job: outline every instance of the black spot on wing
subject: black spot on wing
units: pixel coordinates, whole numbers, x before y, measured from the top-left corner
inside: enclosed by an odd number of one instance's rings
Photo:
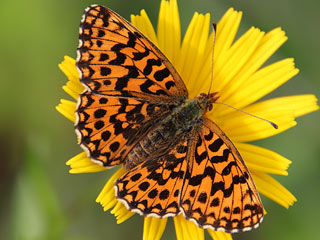
[[[216,192],[220,191],[224,191],[225,187],[225,186],[224,182],[220,181],[221,182],[214,182],[211,187],[211,191],[210,195],[213,196]]]
[[[220,199],[219,198],[215,198],[211,201],[210,206],[211,207],[215,207],[219,206],[220,202]]]
[[[99,103],[101,104],[105,104],[109,101],[108,100],[107,98],[103,98],[103,97],[99,99]]]
[[[158,190],[156,189],[151,190],[148,194],[148,197],[152,199],[154,199],[158,194]]]
[[[105,31],[101,30],[99,30],[98,33],[98,37],[103,38],[101,37],[105,36]]]
[[[223,175],[225,176],[230,174],[232,166],[237,166],[236,162],[234,161],[232,162],[231,162],[223,169],[222,174]]]
[[[205,140],[210,141],[213,137],[213,132],[211,131],[209,131],[209,134],[205,135],[204,134]]]
[[[147,80],[142,84],[140,86],[140,90],[145,93],[152,94],[154,93],[150,91],[149,88],[155,84],[150,80],[149,79]]]
[[[169,196],[169,191],[167,189],[163,190],[159,195],[159,199],[161,200],[164,200],[168,198]]]
[[[95,122],[94,126],[96,130],[99,130],[104,127],[104,122],[100,120],[96,122]]]
[[[144,182],[142,183],[138,186],[140,190],[145,191],[149,188],[150,184],[149,182]]]
[[[129,32],[128,35],[129,35],[129,39],[127,43],[127,47],[129,47],[134,48],[136,43],[136,39],[137,39],[135,34],[131,32]]]
[[[160,59],[149,59],[148,58],[147,63],[143,71],[143,74],[147,76],[148,75],[152,72],[152,67],[155,66],[161,66],[161,64],[162,64]]]
[[[135,175],[131,176],[130,180],[134,182],[135,182],[140,179],[142,175],[140,174],[142,173],[136,173]]]
[[[164,68],[164,69],[156,71],[154,75],[154,77],[156,80],[161,82],[162,81],[170,75],[170,71],[166,68]]]
[[[199,164],[208,157],[208,155],[206,151],[202,152],[199,156],[199,154],[197,150],[195,153],[195,159],[198,164]]]
[[[115,90],[120,91],[127,87],[129,79],[125,77],[121,77],[123,78],[119,78],[116,83]]]
[[[101,53],[100,56],[99,61],[105,61],[109,59],[109,55],[107,54]]]
[[[103,45],[103,42],[100,40],[98,40],[97,39],[96,44],[99,48]]]
[[[196,186],[200,185],[201,182],[203,178],[203,174],[200,174],[196,175],[190,178],[188,183],[190,183],[188,184],[192,186]]]
[[[170,90],[171,87],[175,86],[175,82],[173,81],[169,81],[165,83],[165,86],[167,90]]]
[[[94,114],[95,118],[100,118],[104,117],[107,111],[103,109],[99,109],[95,111]]]
[[[113,152],[115,152],[119,149],[120,145],[118,142],[113,142],[110,146],[110,150]]]
[[[107,131],[104,131],[101,135],[102,140],[106,141],[109,140],[109,139],[111,135],[110,131],[106,130]]]
[[[150,51],[146,48],[144,52],[133,52],[133,60],[137,61],[142,59],[146,57],[150,54]]]
[[[224,144],[223,140],[220,138],[216,139],[213,143],[209,144],[208,148],[209,146],[209,148],[212,152],[216,152],[219,151],[219,150]]]
[[[126,58],[125,54],[124,54],[120,52],[116,52],[116,58],[110,61],[109,62],[110,65],[120,65],[124,64],[124,63],[126,59]]]
[[[106,27],[108,27],[109,23],[110,14],[102,8],[100,11],[100,15],[104,16],[101,18],[103,22],[103,26]]]
[[[239,214],[240,212],[240,208],[239,207],[235,207],[233,210],[233,214]]]
[[[100,70],[101,75],[103,76],[107,76],[111,73],[111,69],[107,67],[101,67]]]
[[[194,191],[196,190],[191,190],[189,194],[190,194],[190,197],[194,197],[196,192]]]
[[[228,157],[230,153],[230,150],[228,149],[224,149],[223,154],[222,156],[214,156],[211,158],[211,162],[213,163],[217,163],[224,162],[228,160]]]
[[[198,200],[200,203],[206,203],[207,199],[207,193],[203,192],[199,195]]]
[[[133,78],[137,78],[139,75],[139,73],[136,67],[134,66],[122,66],[124,67],[128,70],[128,74],[124,77]]]

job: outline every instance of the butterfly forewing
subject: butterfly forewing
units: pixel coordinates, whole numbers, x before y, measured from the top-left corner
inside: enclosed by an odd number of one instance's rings
[[[154,124],[166,115],[169,111],[165,105],[159,105],[132,98],[125,98],[94,95],[90,91],[86,91],[80,95],[79,106],[77,110],[77,118],[76,130],[80,138],[80,144],[89,154],[91,158],[105,166],[112,166],[121,164],[123,160],[134,144],[150,130]]]
[[[109,9],[98,5],[94,5],[87,8],[85,12],[80,26],[80,30],[77,66],[81,74],[81,82],[85,84],[90,90],[96,93],[106,95],[116,95],[136,97],[141,97],[146,99],[162,97],[162,101],[171,101],[175,98],[187,96],[187,90],[179,75],[165,57],[143,34],[124,19]]]
[[[232,143],[218,127],[210,119],[205,119],[201,129],[195,138],[196,143],[191,151],[189,162],[181,194],[180,205],[185,217],[195,222],[198,226],[215,230],[221,230],[227,232],[234,232],[245,231],[257,227],[263,218],[263,209],[261,201],[249,172],[239,154]]]

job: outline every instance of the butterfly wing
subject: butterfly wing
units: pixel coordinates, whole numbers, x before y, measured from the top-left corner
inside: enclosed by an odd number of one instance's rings
[[[180,213],[179,200],[180,191],[182,186],[184,176],[187,166],[187,157],[189,145],[191,141],[191,137],[195,133],[190,133],[184,135],[177,143],[173,144],[165,154],[159,157],[153,156],[129,171],[115,182],[116,196],[129,210],[133,211],[145,216],[152,216],[161,217],[175,216]]]
[[[186,218],[194,222],[199,226],[203,228],[210,228],[214,230],[219,230],[227,232],[237,232],[249,230],[258,226],[263,217],[263,207],[252,178],[244,162],[236,149],[232,143],[220,129],[210,119],[204,119],[204,123],[194,139],[196,143],[192,146],[184,183],[181,192],[180,202],[179,204]]]
[[[93,94],[89,91],[85,91],[80,95],[77,110],[77,118],[75,128],[80,140],[81,147],[85,150],[92,160],[104,166],[110,167],[120,164],[137,141],[152,128],[154,124],[168,114],[168,110],[166,105],[150,103],[134,98],[126,98],[103,96]]]
[[[187,90],[180,77],[162,53],[140,32],[124,19],[109,9],[98,5],[92,5],[85,10],[80,26],[79,42],[77,62],[77,67],[80,74],[80,81],[86,86],[86,90],[80,95],[76,112],[76,120],[75,127],[82,147],[94,161],[109,167],[122,163],[125,157],[133,146],[154,126],[165,116],[170,112],[170,106],[177,104],[182,98],[187,97]]]
[[[138,30],[123,18],[108,8],[98,5],[91,5],[85,11],[80,26],[78,54],[77,66],[79,70],[81,82],[87,86],[92,92],[104,95],[119,95],[129,97],[137,97],[150,99],[151,97],[168,101],[172,101],[172,98],[186,97],[188,94],[186,87],[179,75],[167,59],[154,44],[153,44]]]
[[[158,217],[175,216],[182,211],[186,218],[196,223],[199,227],[228,232],[234,232],[245,231],[257,227],[263,217],[263,209],[261,201],[249,172],[235,147],[219,128],[210,119],[204,119],[204,124],[199,127],[194,127],[190,133],[183,135],[181,140],[170,148],[167,153],[159,157],[154,157],[149,159],[132,169],[115,182],[116,197],[130,210],[145,216],[154,216]]]

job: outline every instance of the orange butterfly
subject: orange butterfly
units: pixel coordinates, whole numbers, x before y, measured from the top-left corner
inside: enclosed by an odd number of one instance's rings
[[[108,8],[98,5],[92,5],[85,10],[80,27],[80,31],[77,64],[81,81],[86,89],[79,97],[76,113],[77,118],[75,126],[82,147],[93,161],[107,167],[111,167],[121,164],[128,172],[115,182],[116,196],[128,209],[144,216],[165,217],[182,214],[202,228],[208,228],[232,233],[249,230],[258,226],[263,217],[263,207],[252,178],[239,153],[230,140],[215,123],[205,117],[206,112],[212,110],[212,105],[218,98],[217,93],[203,94],[189,100],[187,88],[177,72],[165,56],[143,34],[124,19]]]

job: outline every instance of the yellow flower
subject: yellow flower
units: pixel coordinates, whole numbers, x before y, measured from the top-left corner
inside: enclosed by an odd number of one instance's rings
[[[286,130],[296,125],[295,118],[319,109],[316,97],[312,95],[301,95],[276,98],[255,103],[260,99],[287,81],[298,73],[292,58],[284,59],[266,66],[262,66],[266,61],[287,39],[280,27],[266,33],[254,27],[252,27],[236,41],[234,40],[243,14],[230,8],[218,23],[214,53],[214,66],[212,71],[211,59],[214,37],[210,31],[211,27],[210,14],[203,15],[195,12],[182,42],[178,10],[176,0],[167,1],[161,0],[157,32],[156,34],[146,13],[143,9],[138,16],[131,15],[131,22],[149,38],[167,57],[175,67],[186,84],[191,98],[202,92],[207,92],[213,74],[213,92],[219,92],[220,97],[219,101],[276,123],[280,129],[274,129],[263,121],[234,110],[225,106],[215,105],[213,110],[208,115],[214,122],[218,124],[233,142],[241,154],[252,175],[259,192],[286,208],[292,205],[296,199],[290,192],[269,174],[288,175],[287,170],[291,161],[272,151],[245,142],[266,138]],[[109,180],[96,200],[103,206],[105,211],[113,208],[111,213],[115,215],[118,223],[124,222],[134,214],[126,209],[121,203],[116,200],[114,193],[114,181],[126,171],[121,167]],[[64,61],[59,65],[70,81],[62,88],[76,100],[84,88],[80,82],[74,59],[66,56]],[[180,215],[174,218],[177,239],[204,239],[204,231]],[[84,151],[66,162],[71,168],[70,173],[99,172],[107,169],[90,160]],[[161,219],[146,217],[144,224],[143,239],[160,239],[167,223],[167,218]],[[64,116],[74,122],[75,116],[76,102],[62,99],[56,109]],[[232,239],[230,234],[208,230],[210,236],[214,239]]]

